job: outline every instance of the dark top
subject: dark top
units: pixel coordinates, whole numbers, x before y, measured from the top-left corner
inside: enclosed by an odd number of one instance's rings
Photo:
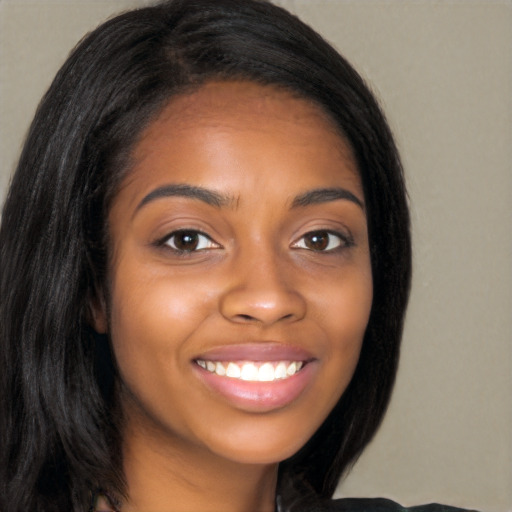
[[[388,499],[378,498],[347,498],[332,500],[318,501],[314,503],[310,501],[302,504],[296,503],[289,508],[280,506],[278,497],[276,512],[308,512],[477,512],[475,511],[437,504],[432,504],[417,506],[406,508]],[[109,502],[103,497],[99,497],[97,504],[91,508],[91,512],[118,512],[116,508],[107,504]]]
[[[321,503],[309,505],[303,509],[299,507],[296,511],[307,512],[471,512],[467,510],[438,504],[432,504],[417,506],[406,508],[388,499],[378,498],[342,498],[344,499],[329,500]]]

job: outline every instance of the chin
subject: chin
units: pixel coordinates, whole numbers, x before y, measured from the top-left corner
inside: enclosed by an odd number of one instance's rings
[[[264,428],[246,428],[242,427],[236,432],[230,432],[225,436],[211,440],[210,449],[218,455],[237,463],[248,464],[268,465],[277,464],[291,457],[301,449],[308,441],[316,430],[311,428],[299,428],[295,425],[285,427],[277,424],[274,430],[270,427]]]

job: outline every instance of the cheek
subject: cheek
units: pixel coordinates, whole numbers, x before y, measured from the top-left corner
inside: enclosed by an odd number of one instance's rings
[[[368,322],[372,305],[373,295],[373,289],[371,275],[366,273],[344,284],[349,292],[344,294],[342,289],[338,295],[338,301],[334,300],[332,304],[337,304],[337,313],[332,311],[332,317],[339,330],[346,333],[343,338],[349,340],[357,340],[362,341]]]
[[[118,265],[111,297],[110,332],[116,360],[123,380],[137,387],[142,383],[148,385],[159,380],[165,380],[184,364],[183,352],[186,348],[187,339],[208,315],[205,297],[193,282],[185,286],[179,280],[145,271],[144,267],[139,265],[136,271],[127,265]]]
[[[334,343],[334,348],[341,348],[345,345],[351,346],[358,340],[362,340],[369,319],[373,297],[373,283],[369,259],[365,264],[359,265],[349,271],[339,273],[339,277],[328,281],[322,292],[317,295],[316,303],[320,322],[331,335],[340,340],[339,344]]]
[[[111,321],[113,330],[129,336],[136,331],[150,342],[161,340],[167,344],[180,331],[185,331],[198,322],[206,305],[208,294],[206,293],[204,279],[195,278],[181,279],[169,272],[156,272],[139,264],[135,270],[132,265],[119,265],[116,273],[115,284],[112,295],[112,302]]]
[[[120,264],[112,295],[110,325],[112,344],[124,391],[121,398],[127,417],[138,418],[142,411],[144,419],[151,418],[151,425],[165,425],[171,417],[173,428],[176,432],[187,432],[187,415],[176,410],[176,404],[182,403],[182,398],[190,392],[185,378],[190,371],[188,367],[190,360],[187,356],[187,342],[208,315],[201,293],[193,286],[184,286],[178,280],[145,272],[139,267],[137,277]],[[136,408],[132,409],[132,404],[138,404]]]
[[[332,400],[332,407],[336,403],[350,381],[355,370],[359,357],[372,306],[373,290],[371,271],[369,263],[360,271],[341,276],[339,282],[334,282],[319,299],[319,322],[326,336],[330,341],[325,345],[326,353],[326,359],[330,362],[326,369],[326,378],[335,382],[336,393]]]

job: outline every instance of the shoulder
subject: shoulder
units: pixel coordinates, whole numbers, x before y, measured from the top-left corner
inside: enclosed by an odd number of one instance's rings
[[[406,508],[388,499],[378,498],[346,498],[327,501],[319,505],[319,508],[313,512],[477,512],[445,505],[437,504],[432,504],[417,506]]]

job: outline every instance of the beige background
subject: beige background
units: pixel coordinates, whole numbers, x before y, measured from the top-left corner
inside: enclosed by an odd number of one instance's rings
[[[339,496],[387,496],[407,505],[435,501],[492,512],[512,511],[512,117],[512,5],[511,1],[343,0],[284,0],[280,1],[327,37],[368,79],[387,112],[399,144],[407,171],[414,227],[415,277],[396,391],[382,430],[339,490]],[[139,0],[0,0],[0,191],[3,196],[25,132],[40,96],[70,49],[84,33],[106,17],[126,7],[145,3]]]

